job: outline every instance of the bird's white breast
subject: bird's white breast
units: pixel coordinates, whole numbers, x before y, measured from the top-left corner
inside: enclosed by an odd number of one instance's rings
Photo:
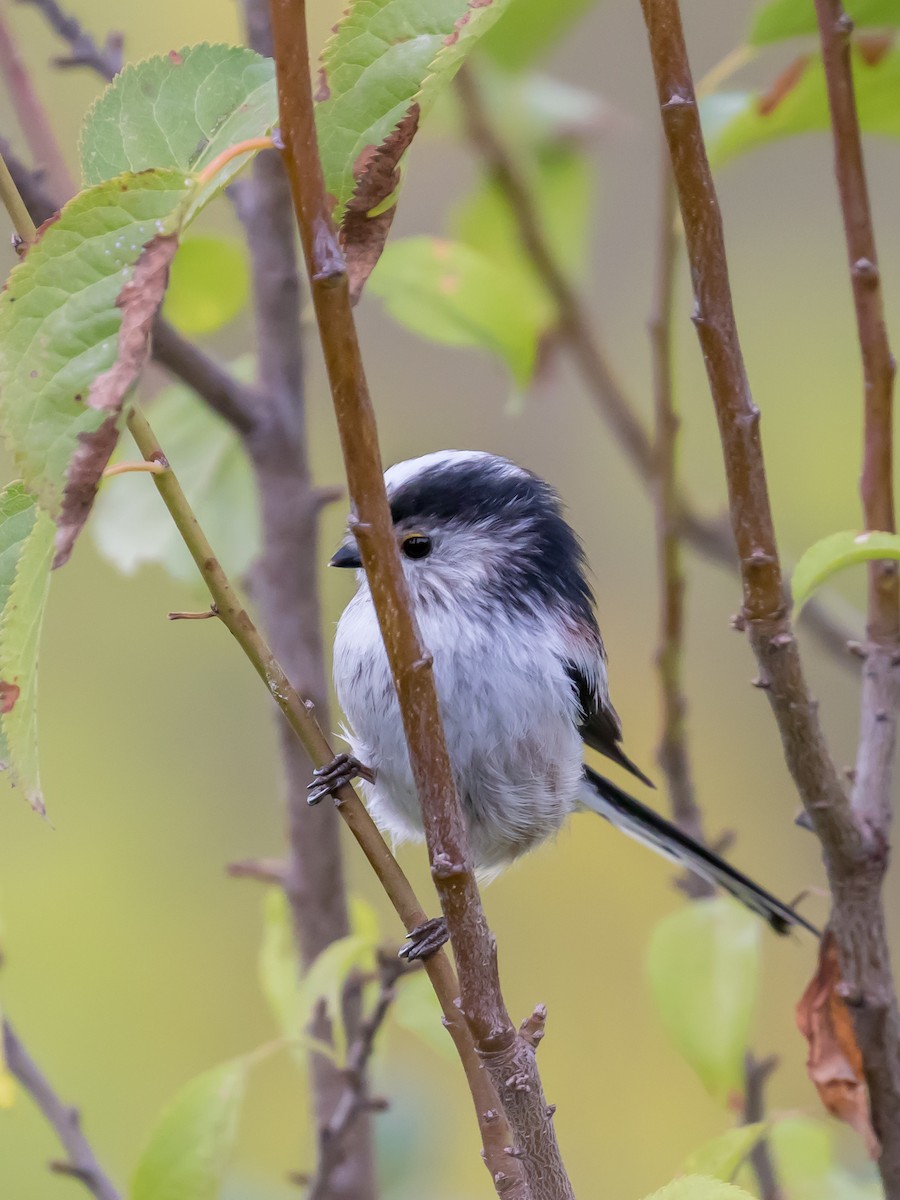
[[[576,727],[576,701],[563,663],[573,655],[566,630],[560,623],[538,623],[533,614],[488,612],[447,599],[439,606],[420,606],[417,613],[422,637],[433,658],[435,683],[444,721],[449,754],[468,823],[471,847],[482,873],[490,874],[556,831],[577,805],[581,778],[581,743]],[[376,773],[376,783],[365,786],[375,821],[399,840],[422,837],[422,822],[408,758],[397,700],[368,587],[363,583],[341,618],[336,634],[334,670],[338,698],[351,726],[349,736],[354,754]]]

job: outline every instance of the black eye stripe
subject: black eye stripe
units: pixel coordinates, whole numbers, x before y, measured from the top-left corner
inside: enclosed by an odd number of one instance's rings
[[[411,559],[421,559],[425,557],[429,554],[432,547],[431,539],[423,535],[411,535],[403,539],[401,548],[405,556]]]

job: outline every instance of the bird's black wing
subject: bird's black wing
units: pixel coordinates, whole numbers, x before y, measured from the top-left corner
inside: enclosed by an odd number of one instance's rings
[[[787,934],[792,926],[800,925],[818,936],[819,931],[791,908],[780,901],[720,857],[685,834],[655,811],[641,803],[586,766],[585,777],[593,793],[584,803],[623,832],[649,846],[665,857],[724,889],[765,920],[778,934]]]
[[[650,787],[656,786],[621,749],[622,729],[618,715],[608,700],[604,701],[579,665],[573,661],[567,661],[566,669],[574,688],[580,711],[581,720],[578,726],[581,737],[587,745],[623,767]]]

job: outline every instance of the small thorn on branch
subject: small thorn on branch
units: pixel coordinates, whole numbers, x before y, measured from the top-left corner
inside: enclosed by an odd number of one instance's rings
[[[48,1167],[51,1172],[77,1179],[85,1184],[89,1184],[92,1180],[92,1176],[91,1172],[66,1160],[52,1160],[48,1163]]]
[[[199,611],[171,611],[167,613],[167,619],[171,621],[180,620],[204,620],[219,617],[220,613],[214,602],[207,610]]]
[[[545,1027],[547,1016],[547,1009],[545,1004],[538,1004],[530,1015],[521,1023],[519,1032],[523,1040],[536,1050],[538,1045],[545,1035]]]
[[[287,873],[286,863],[279,859],[267,859],[248,859],[235,861],[227,864],[225,869],[228,875],[233,878],[242,878],[253,879],[267,884],[284,885]]]

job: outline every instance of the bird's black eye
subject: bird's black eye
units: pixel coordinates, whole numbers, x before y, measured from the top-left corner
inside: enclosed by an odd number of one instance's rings
[[[418,534],[412,534],[406,536],[403,540],[401,546],[402,551],[406,557],[414,560],[426,557],[430,552],[432,547],[432,543],[430,538],[424,535]]]

